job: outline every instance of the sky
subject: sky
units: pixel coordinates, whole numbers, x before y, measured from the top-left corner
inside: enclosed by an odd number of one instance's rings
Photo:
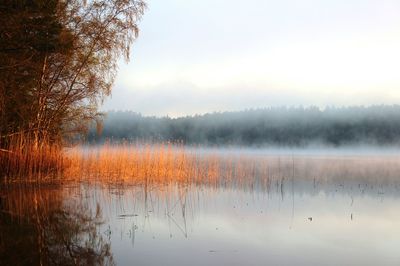
[[[140,35],[133,45],[130,63],[120,60],[118,73],[111,97],[105,101],[102,110],[130,110],[148,115],[177,117],[219,111],[231,111],[274,106],[339,106],[385,104],[400,104],[400,0],[394,0],[184,0],[147,0],[148,8],[143,18],[139,23]]]

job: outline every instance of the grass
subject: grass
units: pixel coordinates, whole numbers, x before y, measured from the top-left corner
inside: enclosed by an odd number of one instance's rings
[[[220,185],[223,183],[247,179],[252,179],[248,174],[257,172],[255,164],[250,162],[244,158],[237,159],[230,156],[218,156],[215,154],[203,154],[193,150],[189,150],[180,144],[154,144],[150,145],[136,144],[130,144],[110,145],[106,144],[98,147],[90,147],[78,146],[65,152],[70,166],[64,172],[64,176],[73,180],[94,181],[96,182],[118,184],[136,184],[140,185],[178,183],[183,184],[193,184],[206,183],[210,185]]]
[[[0,177],[3,177],[7,181],[44,181],[53,180],[61,175],[66,166],[66,158],[61,146],[44,142],[39,145],[35,145],[27,136],[20,134],[7,139],[7,143],[0,143],[2,148],[0,151]]]
[[[144,144],[140,143],[106,144],[98,146],[88,146],[80,145],[70,148],[45,143],[39,146],[35,145],[22,136],[18,136],[9,141],[6,151],[0,152],[0,174],[6,182],[14,182],[23,181],[43,183],[56,181],[69,182],[90,182],[113,185],[137,185],[146,186],[169,184],[174,183],[188,185],[204,184],[216,187],[239,187],[243,189],[257,187],[265,191],[276,186],[282,190],[283,183],[289,180],[312,180],[315,187],[320,183],[360,184],[365,181],[373,182],[382,181],[396,183],[399,179],[400,163],[397,156],[331,157],[319,156],[315,158],[304,156],[259,156],[250,154],[210,152],[203,152],[199,149],[190,149],[179,143]]]
[[[63,148],[58,145],[51,145],[47,143],[43,143],[39,146],[34,145],[29,139],[23,136],[17,136],[9,141],[6,150],[0,152],[0,172],[6,182],[15,182],[22,181],[27,182],[77,181],[98,182],[113,184],[137,184],[144,185],[168,183],[174,182],[183,184],[204,183],[212,185],[242,180],[250,173],[254,174],[257,170],[253,162],[244,158],[237,159],[232,156],[219,156],[215,154],[203,153],[185,148],[182,144],[161,143],[148,145],[139,143],[109,144],[92,147],[80,145],[70,148]]]

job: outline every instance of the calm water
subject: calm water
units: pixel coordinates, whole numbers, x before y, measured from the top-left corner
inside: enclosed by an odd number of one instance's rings
[[[217,183],[176,184],[155,184],[145,187],[131,184],[78,183],[37,187],[12,186],[2,189],[0,222],[1,228],[1,264],[62,264],[173,265],[400,265],[400,225],[400,159],[396,155],[362,156],[349,155],[311,156],[300,155],[292,156],[264,156],[257,154],[254,158],[254,164],[261,166],[268,164],[268,172],[261,175],[258,171],[248,172],[249,180],[225,180],[222,176]]]

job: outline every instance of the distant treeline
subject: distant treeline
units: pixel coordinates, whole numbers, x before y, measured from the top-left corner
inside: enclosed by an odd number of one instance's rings
[[[160,118],[144,116],[134,112],[110,111],[105,118],[103,130],[101,135],[97,135],[94,128],[90,130],[88,138],[89,142],[102,142],[106,140],[151,141],[181,141],[186,144],[225,145],[244,145],[257,146],[264,145],[287,146],[303,146],[313,144],[321,144],[334,146],[366,144],[375,145],[387,145],[400,144],[400,105],[386,106],[356,107],[333,108],[329,107],[322,110],[316,107],[278,108],[272,108],[249,110],[237,112],[225,112],[175,118],[164,117]]]

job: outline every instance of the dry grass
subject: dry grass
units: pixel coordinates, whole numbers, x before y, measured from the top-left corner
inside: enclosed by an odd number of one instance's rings
[[[257,187],[263,189],[269,189],[272,185],[280,188],[285,180],[310,180],[314,182],[336,183],[334,182],[358,183],[362,181],[377,182],[395,182],[399,181],[400,162],[397,156],[331,157],[319,156],[315,158],[304,156],[295,157],[291,156],[258,156],[249,154],[212,152],[203,152],[199,149],[190,149],[181,144],[153,144],[149,145],[137,143],[113,144],[106,144],[99,146],[78,146],[71,148],[62,148],[58,146],[44,145],[36,147],[23,138],[15,138],[9,145],[11,152],[0,152],[0,176],[5,176],[7,181],[32,181],[42,183],[51,181],[95,182],[103,184],[119,185],[123,184],[148,186],[174,183],[188,185],[204,184],[216,187],[239,187],[243,189]]]
[[[64,178],[75,180],[92,181],[104,183],[121,184],[137,184],[141,185],[158,184],[178,183],[183,184],[193,184],[206,183],[212,185],[221,185],[221,183],[231,182],[240,180],[249,179],[249,173],[256,173],[256,165],[243,158],[239,160],[228,156],[219,156],[211,154],[203,154],[198,152],[185,149],[184,145],[160,144],[144,145],[138,144],[106,145],[103,146],[87,148],[79,146],[66,151],[66,157],[68,158],[69,166],[64,173]]]
[[[3,177],[7,181],[48,181],[61,176],[62,171],[65,167],[66,159],[62,151],[62,147],[58,145],[51,145],[46,142],[41,143],[41,145],[34,145],[30,138],[29,138],[21,134],[8,139],[7,138],[7,143],[1,146],[6,148],[0,151],[0,177]]]
[[[37,147],[23,136],[18,136],[9,141],[6,151],[0,152],[0,174],[7,182],[22,181],[44,182],[51,181],[78,181],[99,182],[111,184],[136,184],[140,185],[178,183],[183,184],[206,183],[212,185],[218,185],[243,179],[256,172],[254,163],[244,158],[237,159],[232,157],[206,153],[202,153],[197,150],[188,150],[181,144],[153,144],[149,145],[137,143],[133,144],[106,144],[99,146],[78,146],[71,148],[62,148],[56,145],[49,145],[45,143]]]

